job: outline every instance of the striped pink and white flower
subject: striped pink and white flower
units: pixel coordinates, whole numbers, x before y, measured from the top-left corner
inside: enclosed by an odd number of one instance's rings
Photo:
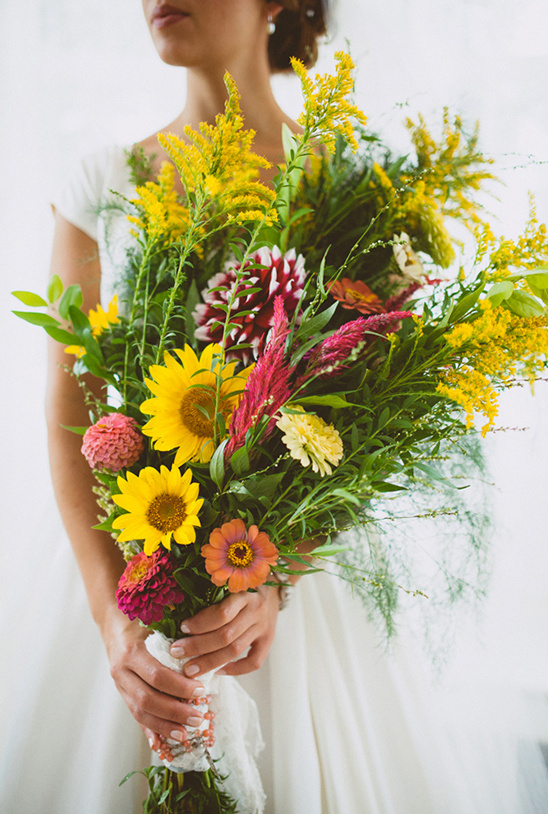
[[[221,343],[226,315],[225,309],[235,289],[238,296],[234,301],[230,317],[233,327],[230,332],[225,347],[226,359],[239,359],[246,365],[258,357],[264,346],[267,334],[274,323],[274,300],[281,296],[286,313],[292,314],[298,307],[305,281],[304,258],[292,249],[283,255],[277,246],[271,249],[263,246],[251,256],[244,266],[245,275],[240,279],[241,264],[236,262],[229,263],[224,271],[212,277],[202,295],[204,302],[197,305],[193,315],[197,326],[195,334],[200,341]],[[247,343],[250,347],[231,351],[230,347]],[[246,312],[243,316],[237,312]]]

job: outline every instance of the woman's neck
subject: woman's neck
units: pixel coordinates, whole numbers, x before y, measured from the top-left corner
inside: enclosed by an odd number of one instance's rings
[[[275,100],[270,83],[270,74],[267,65],[255,65],[253,71],[247,66],[235,65],[230,72],[236,83],[240,97],[240,102],[245,128],[254,130],[256,134],[254,144],[257,151],[265,154],[275,152],[276,156],[268,156],[278,159],[281,148],[281,126],[284,122],[295,129],[296,125],[283,111]],[[223,112],[227,96],[223,75],[220,71],[206,71],[191,68],[187,70],[187,93],[185,107],[179,116],[165,129],[182,136],[184,126],[188,125],[197,130],[201,122],[214,123],[216,114]]]

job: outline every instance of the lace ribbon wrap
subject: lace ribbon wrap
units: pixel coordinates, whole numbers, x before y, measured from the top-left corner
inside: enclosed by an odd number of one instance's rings
[[[204,696],[211,696],[209,710],[215,714],[215,743],[210,749],[204,745],[203,733],[210,724],[205,718],[199,728],[186,727],[191,743],[197,743],[190,753],[179,742],[168,739],[174,758],[172,762],[163,761],[164,765],[174,772],[207,771],[214,764],[216,772],[224,778],[221,784],[224,791],[238,802],[238,814],[262,814],[266,801],[255,759],[264,745],[261,734],[256,704],[241,687],[235,678],[228,676],[219,676],[213,671],[199,677],[204,687]],[[146,646],[149,653],[163,665],[179,673],[183,671],[186,659],[175,659],[170,652],[172,641],[159,632],[155,630],[146,640]],[[196,707],[204,714],[208,708],[204,703]]]

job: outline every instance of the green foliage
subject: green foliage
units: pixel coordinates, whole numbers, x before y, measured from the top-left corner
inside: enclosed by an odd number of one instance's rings
[[[237,803],[218,787],[215,776],[212,770],[203,773],[191,772],[180,774],[172,771],[162,766],[152,766],[141,772],[131,772],[121,781],[120,786],[136,774],[144,775],[148,781],[149,789],[149,795],[143,803],[143,814],[236,814],[237,808]]]

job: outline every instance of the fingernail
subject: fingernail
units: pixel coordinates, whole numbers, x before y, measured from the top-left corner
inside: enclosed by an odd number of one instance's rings
[[[175,646],[175,645],[171,647],[170,651],[171,655],[175,658],[182,658],[184,655],[184,651],[182,647],[183,646]]]
[[[182,732],[177,730],[173,730],[170,734],[171,739],[176,740],[174,741],[182,742],[184,736]]]
[[[227,674],[224,668],[221,668],[216,671],[216,675],[227,675]]]
[[[184,623],[182,623],[180,627],[181,631],[185,634],[190,634],[191,632],[187,625]]]
[[[192,693],[191,697],[194,698],[202,697],[205,691],[203,686],[198,686]]]
[[[187,664],[184,668],[184,672],[187,676],[191,676],[194,675],[199,672],[199,668],[198,665],[194,664]]]
[[[192,716],[187,719],[187,724],[192,727],[199,727],[202,722],[202,718],[197,716]]]
[[[151,751],[153,748],[153,744],[154,742],[152,738],[149,738],[148,740]]]

